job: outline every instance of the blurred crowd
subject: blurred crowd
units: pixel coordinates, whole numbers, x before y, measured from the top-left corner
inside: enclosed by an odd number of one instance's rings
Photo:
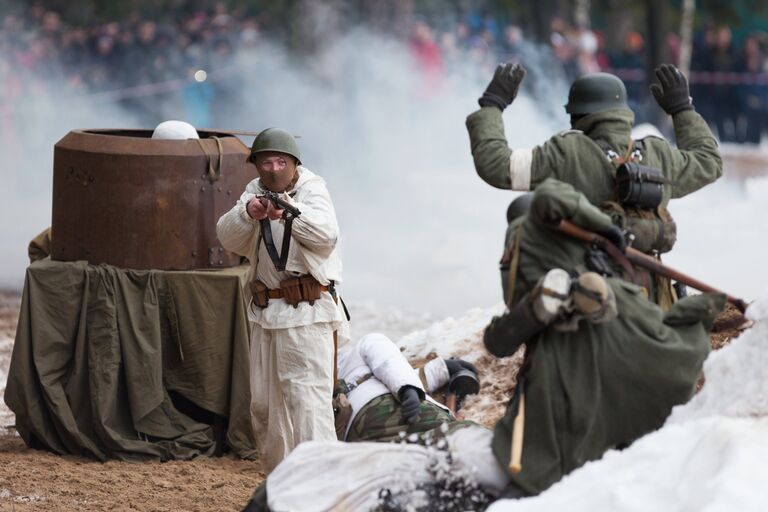
[[[434,30],[424,22],[416,22],[411,37],[411,48],[433,76],[441,65],[448,72],[459,72],[468,60],[475,63],[485,77],[490,77],[497,63],[510,60],[524,63],[530,72],[524,83],[530,95],[546,94],[552,81],[560,79],[567,83],[584,73],[603,71],[614,73],[623,79],[628,89],[629,102],[636,114],[637,123],[653,119],[648,109],[657,108],[650,98],[646,73],[646,44],[643,34],[628,29],[618,45],[608,45],[603,32],[574,26],[557,17],[551,20],[549,45],[537,45],[526,37],[522,27],[512,24],[503,25],[492,17],[470,16],[445,32]],[[739,45],[735,44],[731,28],[711,25],[698,32],[693,43],[690,76],[694,104],[723,142],[759,143],[762,135],[768,128],[768,33],[761,32],[749,35]],[[680,40],[677,34],[670,33],[665,39],[670,63],[679,64]]]
[[[212,72],[225,79],[236,51],[255,46],[259,39],[258,22],[253,18],[237,19],[229,14],[224,4],[217,4],[210,12],[196,11],[178,17],[172,22],[159,22],[134,15],[123,21],[80,26],[66,26],[58,13],[34,5],[22,15],[9,15],[4,18],[0,27],[0,87],[2,91],[0,116],[9,116],[22,99],[55,89],[58,97],[70,95],[90,95],[95,102],[117,102],[128,108],[148,127],[158,122],[158,104],[174,104],[167,110],[184,112],[187,120],[197,126],[210,127],[217,121],[212,117],[214,96],[224,97],[232,83],[224,79],[213,82],[207,79]]]
[[[55,87],[58,93],[92,96],[94,102],[116,102],[130,109],[146,127],[160,121],[156,106],[160,101],[185,114],[185,119],[199,127],[226,126],[224,100],[237,84],[233,62],[238,52],[256,47],[273,34],[261,34],[262,18],[230,13],[223,2],[206,11],[183,12],[166,23],[133,15],[122,21],[79,26],[66,25],[59,14],[36,5],[18,14],[5,16],[0,23],[0,132],[13,131],[18,121],[18,108],[25,98]],[[553,83],[568,83],[582,73],[605,70],[618,74],[626,82],[631,104],[640,122],[647,119],[649,106],[645,62],[645,39],[638,31],[626,30],[620,45],[608,45],[602,32],[574,26],[559,17],[552,17],[548,44],[536,44],[522,27],[472,10],[447,23],[432,23],[418,18],[410,20],[407,42],[428,94],[437,94],[447,76],[466,76],[484,86],[498,62],[515,59],[524,63],[530,72],[524,84],[532,96],[549,94]],[[696,34],[691,65],[692,94],[698,111],[710,122],[722,141],[758,143],[765,129],[768,110],[768,34],[753,34],[736,45],[730,28],[710,26]],[[676,63],[680,46],[678,37],[671,33],[666,40],[671,60]]]

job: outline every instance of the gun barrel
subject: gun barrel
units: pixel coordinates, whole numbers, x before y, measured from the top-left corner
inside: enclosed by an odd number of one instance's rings
[[[269,191],[264,194],[265,198],[273,203],[275,207],[279,209],[283,209],[290,213],[294,217],[298,217],[301,213],[299,209],[293,205],[281,198],[278,194],[274,192]]]
[[[666,265],[657,259],[632,248],[627,248],[625,255],[628,260],[637,266],[642,267],[656,274],[661,275],[685,284],[702,292],[724,294],[731,303],[744,314],[747,304],[743,299],[735,297]],[[613,246],[610,242],[597,234],[584,229],[567,220],[561,220],[557,227],[560,232],[577,239],[590,243],[595,242],[602,246]]]

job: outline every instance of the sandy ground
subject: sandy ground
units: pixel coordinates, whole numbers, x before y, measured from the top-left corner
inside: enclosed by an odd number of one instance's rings
[[[12,429],[6,428],[13,424],[13,415],[4,406],[0,406],[0,511],[44,510],[51,511],[180,511],[233,511],[242,509],[256,486],[265,477],[258,462],[246,461],[230,456],[182,462],[150,463],[134,463],[113,461],[102,463],[75,456],[58,456],[47,452],[29,449]],[[21,296],[14,292],[0,292],[0,370],[2,374],[0,395],[4,394],[4,385],[10,361]]]
[[[258,462],[245,461],[229,456],[182,462],[150,463],[133,463],[113,461],[101,463],[75,456],[57,456],[47,452],[29,449],[12,429],[13,415],[4,406],[0,406],[0,511],[35,510],[64,511],[78,510],[89,511],[113,510],[120,511],[185,511],[240,510],[248,500],[254,488],[265,477]],[[474,360],[484,376],[479,396],[469,398],[463,410],[464,417],[491,426],[499,419],[514,387],[517,371],[522,361],[522,351],[506,359],[497,359],[483,352],[477,352],[481,343],[479,332],[466,342],[467,352],[483,353]],[[12,292],[0,292],[0,380],[4,385],[12,350],[20,300],[19,294]],[[713,348],[721,348],[739,333],[737,328],[712,335]]]

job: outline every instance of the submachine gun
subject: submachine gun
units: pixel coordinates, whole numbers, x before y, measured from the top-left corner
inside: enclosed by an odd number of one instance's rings
[[[267,191],[262,195],[258,196],[258,198],[263,198],[273,203],[275,208],[284,210],[283,217],[284,219],[291,218],[295,218],[301,215],[300,209],[286,201],[277,193],[271,191]]]

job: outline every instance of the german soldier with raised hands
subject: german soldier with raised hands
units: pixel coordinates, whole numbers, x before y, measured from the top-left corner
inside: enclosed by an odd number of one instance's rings
[[[547,178],[555,178],[571,185],[610,216],[615,224],[631,233],[634,247],[646,253],[658,254],[670,251],[676,239],[676,226],[667,209],[668,200],[685,196],[714,181],[722,174],[722,162],[715,139],[705,121],[694,109],[685,76],[674,66],[662,65],[655,71],[659,83],[651,85],[651,92],[659,104],[672,118],[678,147],[674,148],[662,138],[650,136],[639,140],[632,140],[633,112],[628,108],[626,88],[620,78],[607,73],[595,73],[584,75],[573,82],[565,108],[571,117],[571,129],[554,136],[541,145],[529,148],[510,147],[504,133],[502,111],[514,101],[526,72],[521,65],[508,63],[499,66],[479,102],[481,108],[469,116],[466,121],[476,170],[480,177],[494,187],[522,191],[533,190]],[[668,280],[648,277],[648,293],[663,307],[669,307],[673,299]]]

